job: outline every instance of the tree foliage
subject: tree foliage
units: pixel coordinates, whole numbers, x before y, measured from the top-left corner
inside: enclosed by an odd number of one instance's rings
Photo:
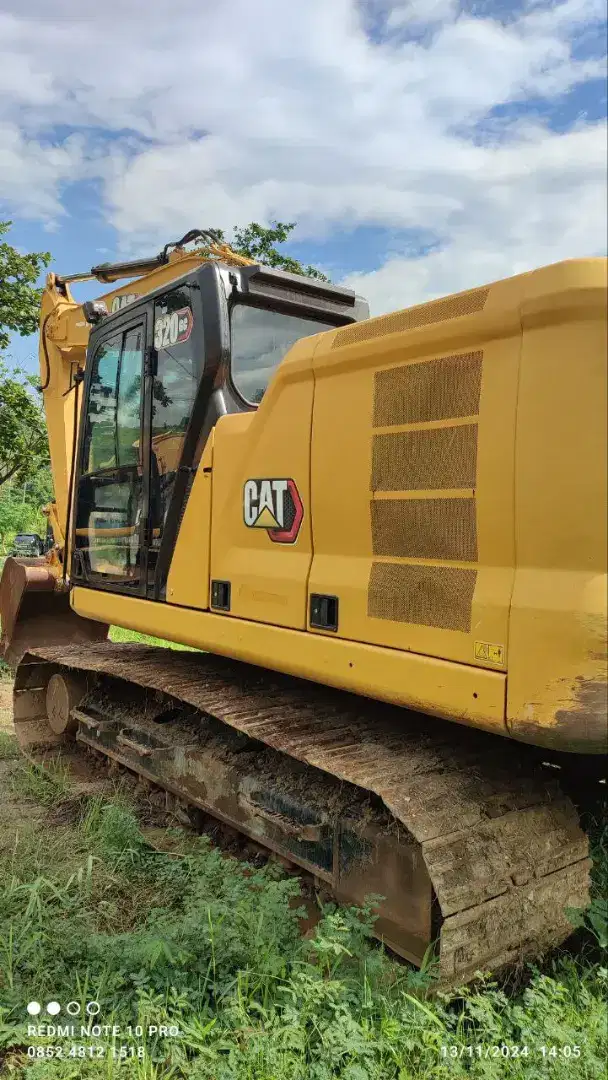
[[[10,368],[0,359],[0,487],[11,479],[18,483],[32,478],[48,461],[48,448],[46,426],[42,408],[34,396],[33,389],[37,384],[37,378],[24,372],[18,368]]]
[[[0,489],[0,556],[10,548],[16,533],[36,533],[44,537],[47,526],[46,520],[40,509],[53,499],[52,478],[49,466],[40,469],[35,475],[18,483],[14,480],[6,482]]]
[[[9,342],[9,333],[12,331],[24,336],[34,333],[37,329],[41,291],[36,285],[42,269],[49,264],[51,256],[48,252],[21,254],[4,240],[0,245],[0,350],[6,348]],[[0,222],[0,238],[9,231],[12,221]]]
[[[286,223],[275,221],[268,228],[256,223],[251,223],[246,226],[234,228],[232,237],[229,241],[230,245],[236,252],[268,266],[296,274],[300,274],[324,281],[330,280],[322,272],[310,265],[305,266],[297,260],[278,250],[275,245],[284,243],[296,226],[296,222]],[[226,241],[222,230],[214,230]]]
[[[43,411],[33,392],[37,379],[18,368],[10,368],[0,356],[0,487],[9,481],[20,483],[31,480],[48,461],[47,435]],[[48,252],[21,254],[5,240],[0,245],[0,351],[8,345],[11,331],[25,336],[31,334],[37,329],[41,290],[35,286],[42,269],[51,260]],[[0,222],[0,237],[10,229],[11,222]]]

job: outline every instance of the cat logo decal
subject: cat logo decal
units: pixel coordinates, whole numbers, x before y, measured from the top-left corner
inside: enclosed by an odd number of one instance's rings
[[[247,527],[265,529],[273,542],[291,544],[296,541],[303,518],[303,505],[294,479],[247,479],[243,491],[243,512],[244,522]]]

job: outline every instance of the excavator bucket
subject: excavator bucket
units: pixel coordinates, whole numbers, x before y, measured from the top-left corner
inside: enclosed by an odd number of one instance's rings
[[[40,646],[78,644],[103,641],[107,638],[108,625],[83,618],[71,610],[68,590],[62,588],[45,557],[23,558],[10,557],[6,559],[0,582],[0,655],[10,666],[16,666],[23,653]]]

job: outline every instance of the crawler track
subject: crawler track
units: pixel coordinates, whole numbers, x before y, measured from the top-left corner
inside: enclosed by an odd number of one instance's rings
[[[53,735],[47,723],[47,687],[52,674],[77,681],[79,700],[73,710],[77,741],[95,748],[292,860],[328,884],[340,901],[361,902],[368,893],[383,895],[377,931],[396,951],[420,964],[430,941],[439,938],[440,975],[445,982],[464,981],[480,969],[496,969],[564,941],[571,928],[563,909],[587,902],[590,864],[586,839],[572,803],[562,794],[554,777],[519,746],[489,735],[222,658],[143,646],[106,644],[39,649],[21,660],[15,682],[15,725],[21,745],[34,758],[74,749],[73,737]]]

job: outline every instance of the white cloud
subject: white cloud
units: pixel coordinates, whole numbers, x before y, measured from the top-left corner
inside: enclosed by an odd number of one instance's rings
[[[368,299],[372,314],[380,314],[572,257],[605,254],[608,223],[606,205],[606,128],[604,124],[563,135],[537,133],[533,145],[524,144],[489,152],[476,177],[469,177],[469,198],[462,201],[472,209],[447,231],[442,248],[414,258],[392,258],[378,271],[350,274],[344,282]]]
[[[468,1],[464,11],[455,0],[312,0],[288,5],[282,0],[230,0],[173,0],[170,6],[111,0],[98,9],[57,0],[51,9],[40,0],[4,0],[0,25],[0,130],[9,131],[9,183],[0,186],[0,195],[21,214],[48,217],[59,212],[61,183],[81,176],[100,178],[108,220],[118,229],[125,249],[159,244],[198,224],[226,227],[251,220],[299,220],[301,237],[315,237],[357,225],[378,225],[395,230],[421,228],[438,236],[441,249],[421,258],[391,258],[382,271],[356,279],[374,294],[377,311],[564,256],[589,253],[600,245],[605,168],[601,127],[582,123],[561,135],[521,120],[503,121],[485,145],[474,127],[497,105],[523,103],[532,96],[553,99],[605,71],[601,61],[577,58],[572,49],[575,36],[599,24],[605,7],[600,0],[525,1],[507,17],[490,16],[491,4]],[[80,130],[87,145],[58,139],[57,123]]]
[[[458,0],[400,0],[398,2],[385,8],[386,27],[390,30],[409,28],[413,25],[435,24],[435,23],[454,19],[458,13],[459,7]]]
[[[48,225],[65,212],[58,195],[60,184],[67,179],[79,176],[82,159],[81,140],[76,136],[69,137],[61,146],[42,146],[37,140],[25,137],[16,125],[0,121],[0,207],[16,208],[21,215],[40,219]]]

